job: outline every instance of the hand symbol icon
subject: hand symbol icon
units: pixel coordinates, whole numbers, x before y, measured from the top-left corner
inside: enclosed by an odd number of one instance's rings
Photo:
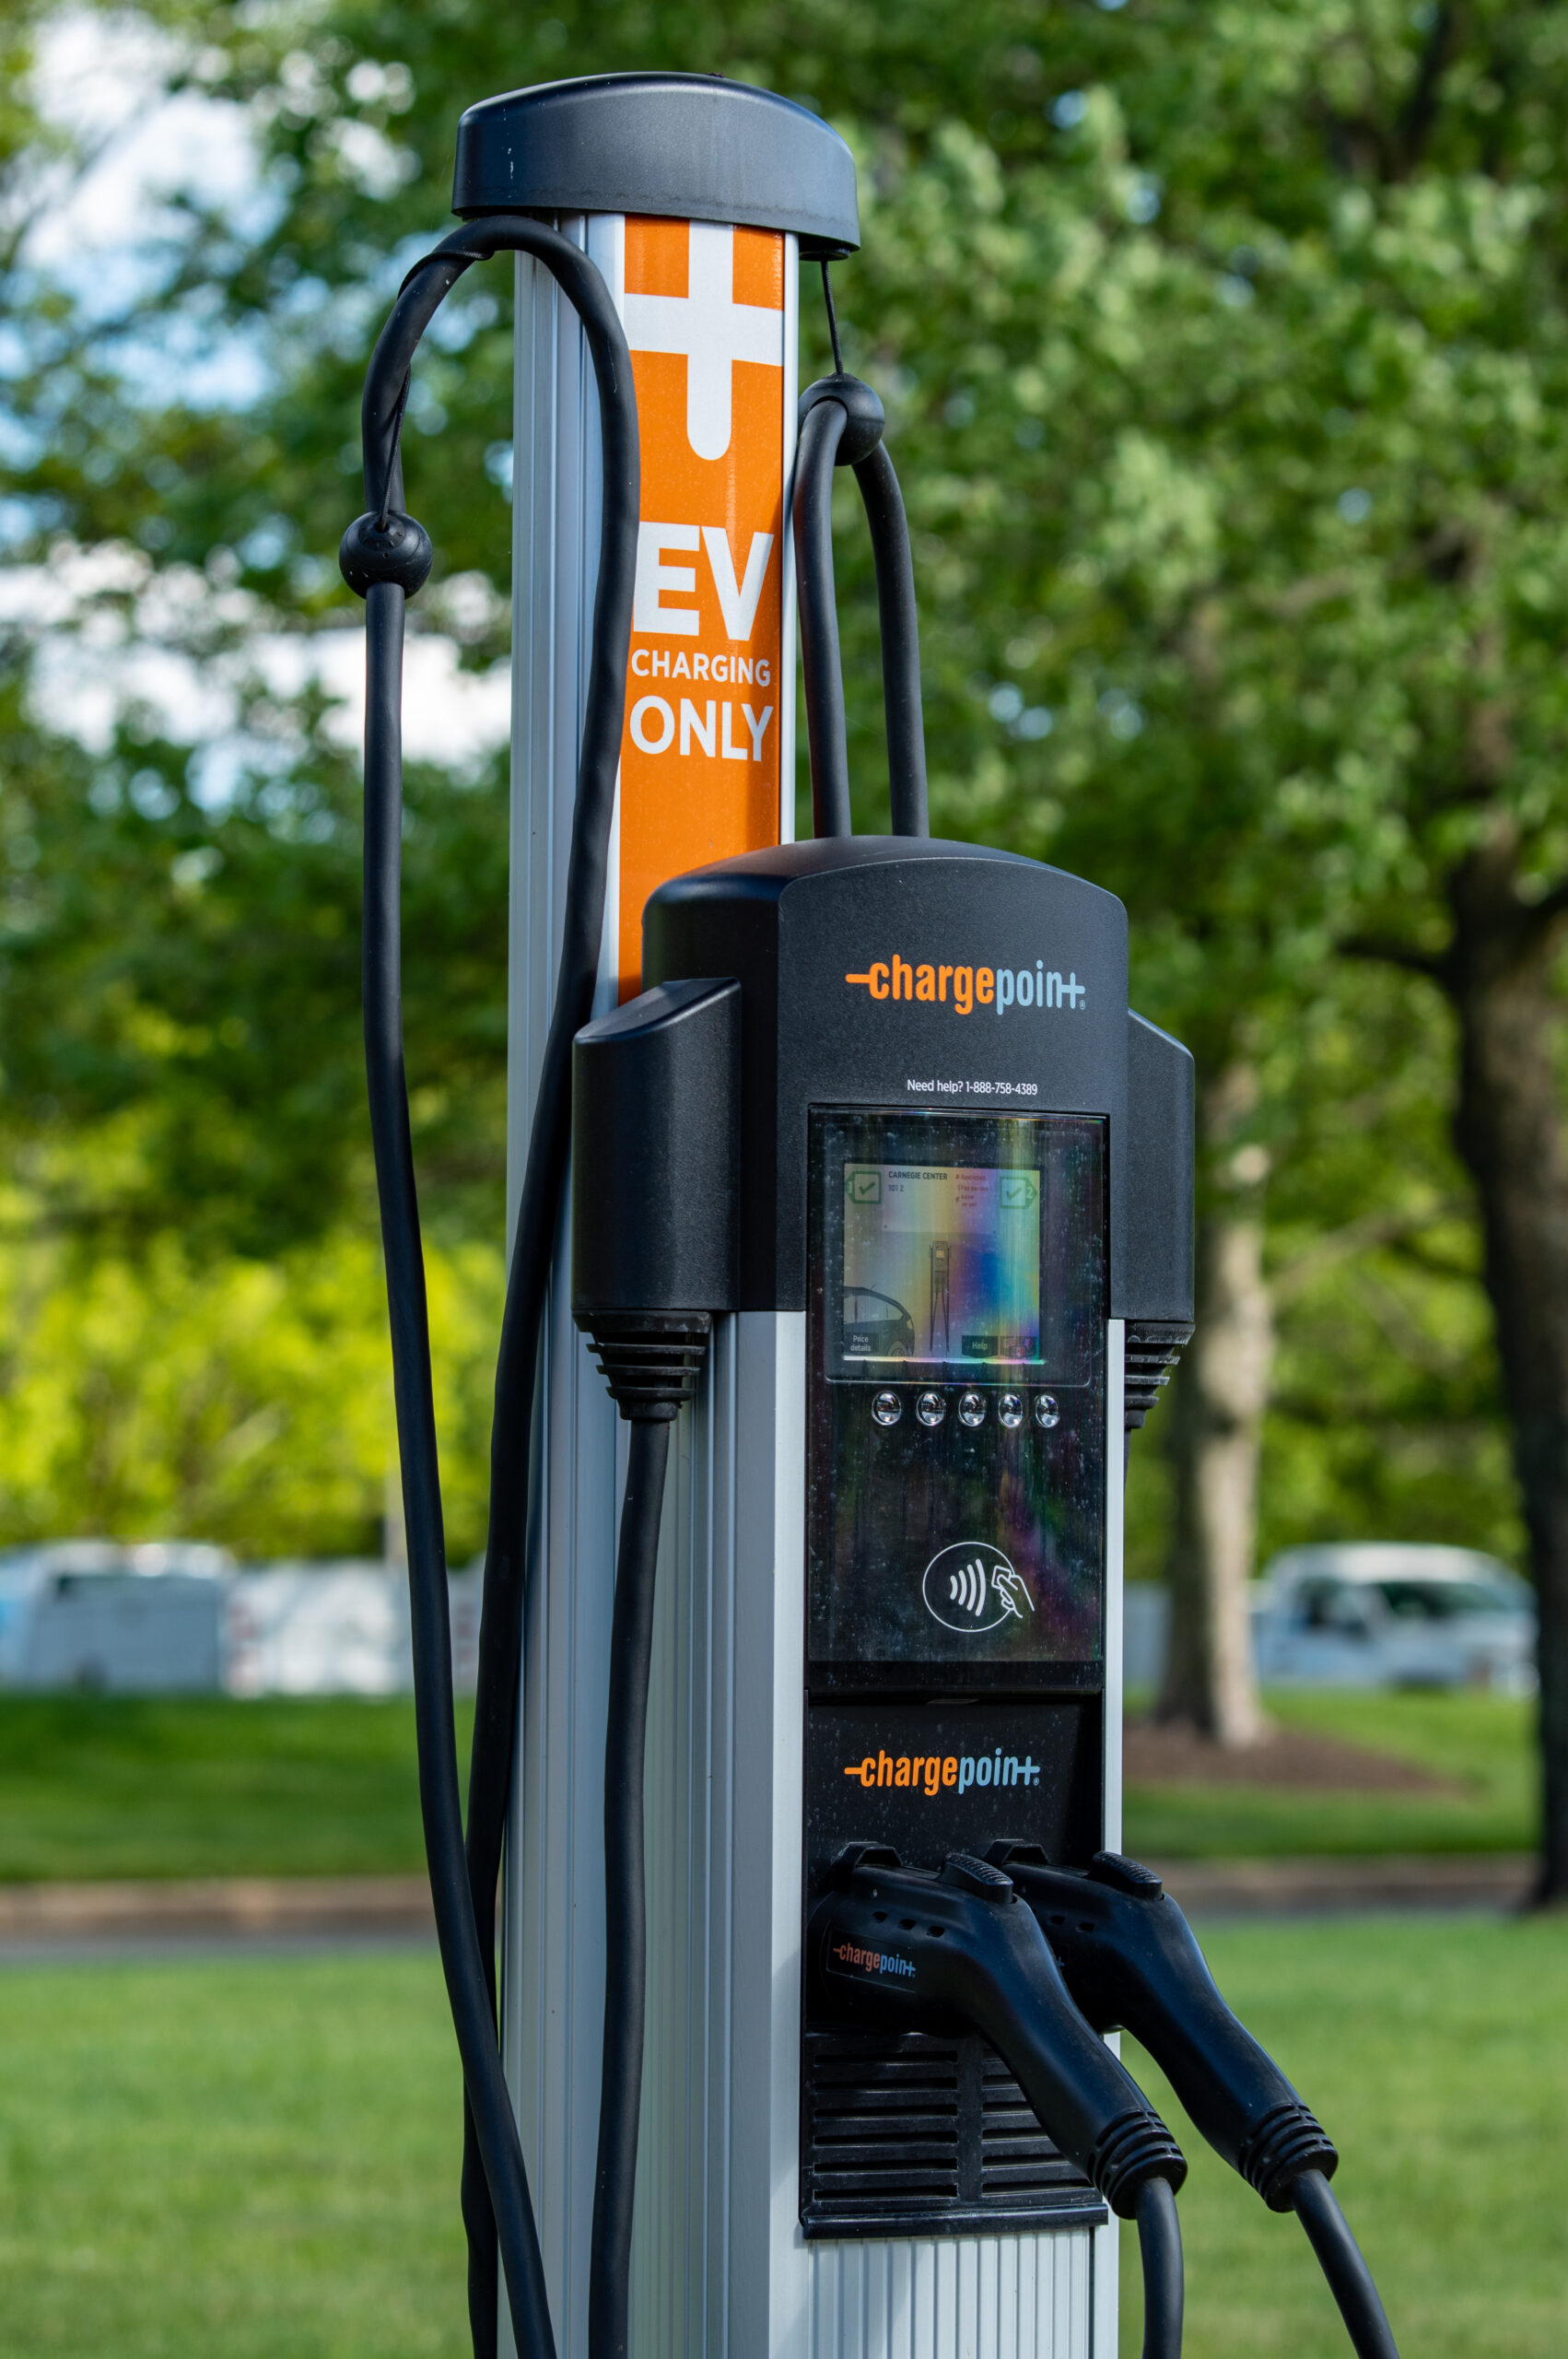
[[[992,1572],[992,1589],[999,1602],[1007,1613],[1024,1620],[1024,1612],[1033,1613],[1034,1603],[1023,1577],[1011,1567],[996,1567]]]

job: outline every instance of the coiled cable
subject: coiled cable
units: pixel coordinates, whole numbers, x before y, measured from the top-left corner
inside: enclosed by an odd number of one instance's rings
[[[469,2243],[469,2316],[476,2359],[491,2359],[497,2348],[497,2251],[520,2359],[554,2359],[555,2347],[532,2199],[497,2037],[495,1907],[515,1741],[532,1403],[546,1288],[568,1155],[571,1039],[590,1017],[603,930],[609,842],[622,730],[638,533],[639,464],[635,390],[625,335],[603,277],[581,249],[545,226],[509,214],[468,223],[413,267],[380,335],[367,374],[362,412],[368,512],[345,534],[340,563],[367,609],[364,978],[367,1070],[388,1289],[409,1568],[421,1806],[440,1952],[465,2083],[462,2209]],[[402,658],[404,605],[429,570],[428,538],[404,513],[399,440],[414,351],[440,302],[471,264],[505,250],[526,252],[549,269],[583,326],[599,393],[603,478],[601,541],[559,968],[532,1128],[503,1316],[492,1434],[491,1488],[466,1839],[459,1799],[444,1548],[423,1263],[403,1050],[401,982]]]
[[[893,835],[924,837],[930,832],[916,598],[907,521],[895,472],[883,440],[885,414],[873,388],[843,370],[828,268],[823,263],[823,282],[835,364],[834,374],[814,382],[801,395],[791,513],[796,558],[802,663],[807,716],[813,836],[835,837],[852,834],[846,723],[832,551],[831,499],[835,467],[851,465],[860,490],[872,547],[879,612]]]

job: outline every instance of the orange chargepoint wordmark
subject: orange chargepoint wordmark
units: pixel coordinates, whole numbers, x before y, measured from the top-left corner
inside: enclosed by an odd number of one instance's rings
[[[1041,963],[1017,970],[923,961],[912,964],[896,951],[888,961],[872,961],[865,970],[845,974],[846,984],[866,988],[872,999],[951,1005],[960,1016],[969,1016],[977,1003],[1002,1012],[1011,1006],[1079,1009],[1087,995],[1087,987],[1078,982],[1075,972],[1064,981],[1056,972],[1045,977]],[[650,699],[636,708],[639,715]],[[672,717],[669,733],[673,738],[674,724]]]
[[[882,1750],[843,1766],[843,1774],[867,1790],[881,1788],[907,1790],[934,1800],[943,1790],[955,1788],[960,1796],[972,1788],[1015,1786],[1029,1788],[1040,1785],[1043,1765],[1035,1763],[1031,1755],[1006,1755],[999,1745],[992,1755],[893,1755]]]
[[[782,622],[785,239],[776,233],[709,223],[626,217],[625,322],[638,403],[643,481],[629,667],[634,684],[621,750],[618,954],[620,997],[639,991],[643,905],[667,877],[779,840]]]

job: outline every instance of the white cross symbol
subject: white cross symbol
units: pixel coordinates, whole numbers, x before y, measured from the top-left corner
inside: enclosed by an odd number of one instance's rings
[[[723,457],[731,443],[732,365],[738,359],[782,367],[783,311],[733,301],[733,231],[731,227],[694,221],[689,226],[688,295],[684,298],[627,292],[625,298],[625,325],[628,345],[635,350],[685,355],[687,359],[687,437],[696,456],[709,461]]]

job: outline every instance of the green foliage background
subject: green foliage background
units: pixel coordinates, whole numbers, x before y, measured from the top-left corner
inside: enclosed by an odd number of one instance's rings
[[[372,1543],[390,1435],[357,1033],[357,785],[320,693],[284,697],[245,666],[250,642],[352,624],[333,557],[357,498],[356,405],[366,350],[408,259],[443,228],[457,113],[471,100],[537,78],[648,65],[723,72],[766,84],[829,116],[858,153],[865,248],[837,272],[848,359],[883,392],[916,539],[936,824],[1055,860],[1121,892],[1133,917],[1136,1003],[1191,1042],[1206,1073],[1244,1057],[1261,1081],[1246,1140],[1266,1151],[1281,1349],[1266,1449],[1262,1542],[1389,1533],[1521,1550],[1470,1201],[1446,1137],[1454,1045],[1445,1003],[1422,977],[1341,954],[1351,935],[1439,945],[1452,863],[1499,827],[1544,891],[1568,856],[1564,798],[1568,312],[1563,298],[1568,6],[1288,0],[1265,9],[1172,0],[672,6],[598,0],[521,19],[462,1],[250,0],[235,7],[149,0],[135,14],[166,42],[166,79],[243,108],[259,132],[263,194],[243,226],[194,196],[168,221],[144,288],[109,318],[8,247],[4,495],[18,562],[113,549],[122,570],[91,602],[100,627],[129,630],[157,589],[181,645],[236,682],[250,750],[220,796],[195,755],[130,710],[101,757],[47,730],[29,687],[41,634],[11,624],[0,647],[0,1538],[53,1529],[200,1530],[253,1550]],[[437,1288],[456,1551],[475,1544],[501,1216],[505,810],[500,765],[410,781],[408,1030]],[[505,654],[510,288],[498,266],[465,280],[418,363],[407,441],[410,501],[437,535],[438,575],[418,608],[478,668]],[[860,824],[886,822],[868,563],[847,500],[840,580]],[[52,134],[26,102],[38,7],[11,11],[0,192],[23,219]],[[170,356],[245,346],[260,388],[238,402],[184,400],[181,367],[146,368],[148,343]],[[1157,1569],[1164,1508],[1158,1415],[1133,1456],[1132,1569]],[[804,375],[826,362],[818,306],[804,303]]]

